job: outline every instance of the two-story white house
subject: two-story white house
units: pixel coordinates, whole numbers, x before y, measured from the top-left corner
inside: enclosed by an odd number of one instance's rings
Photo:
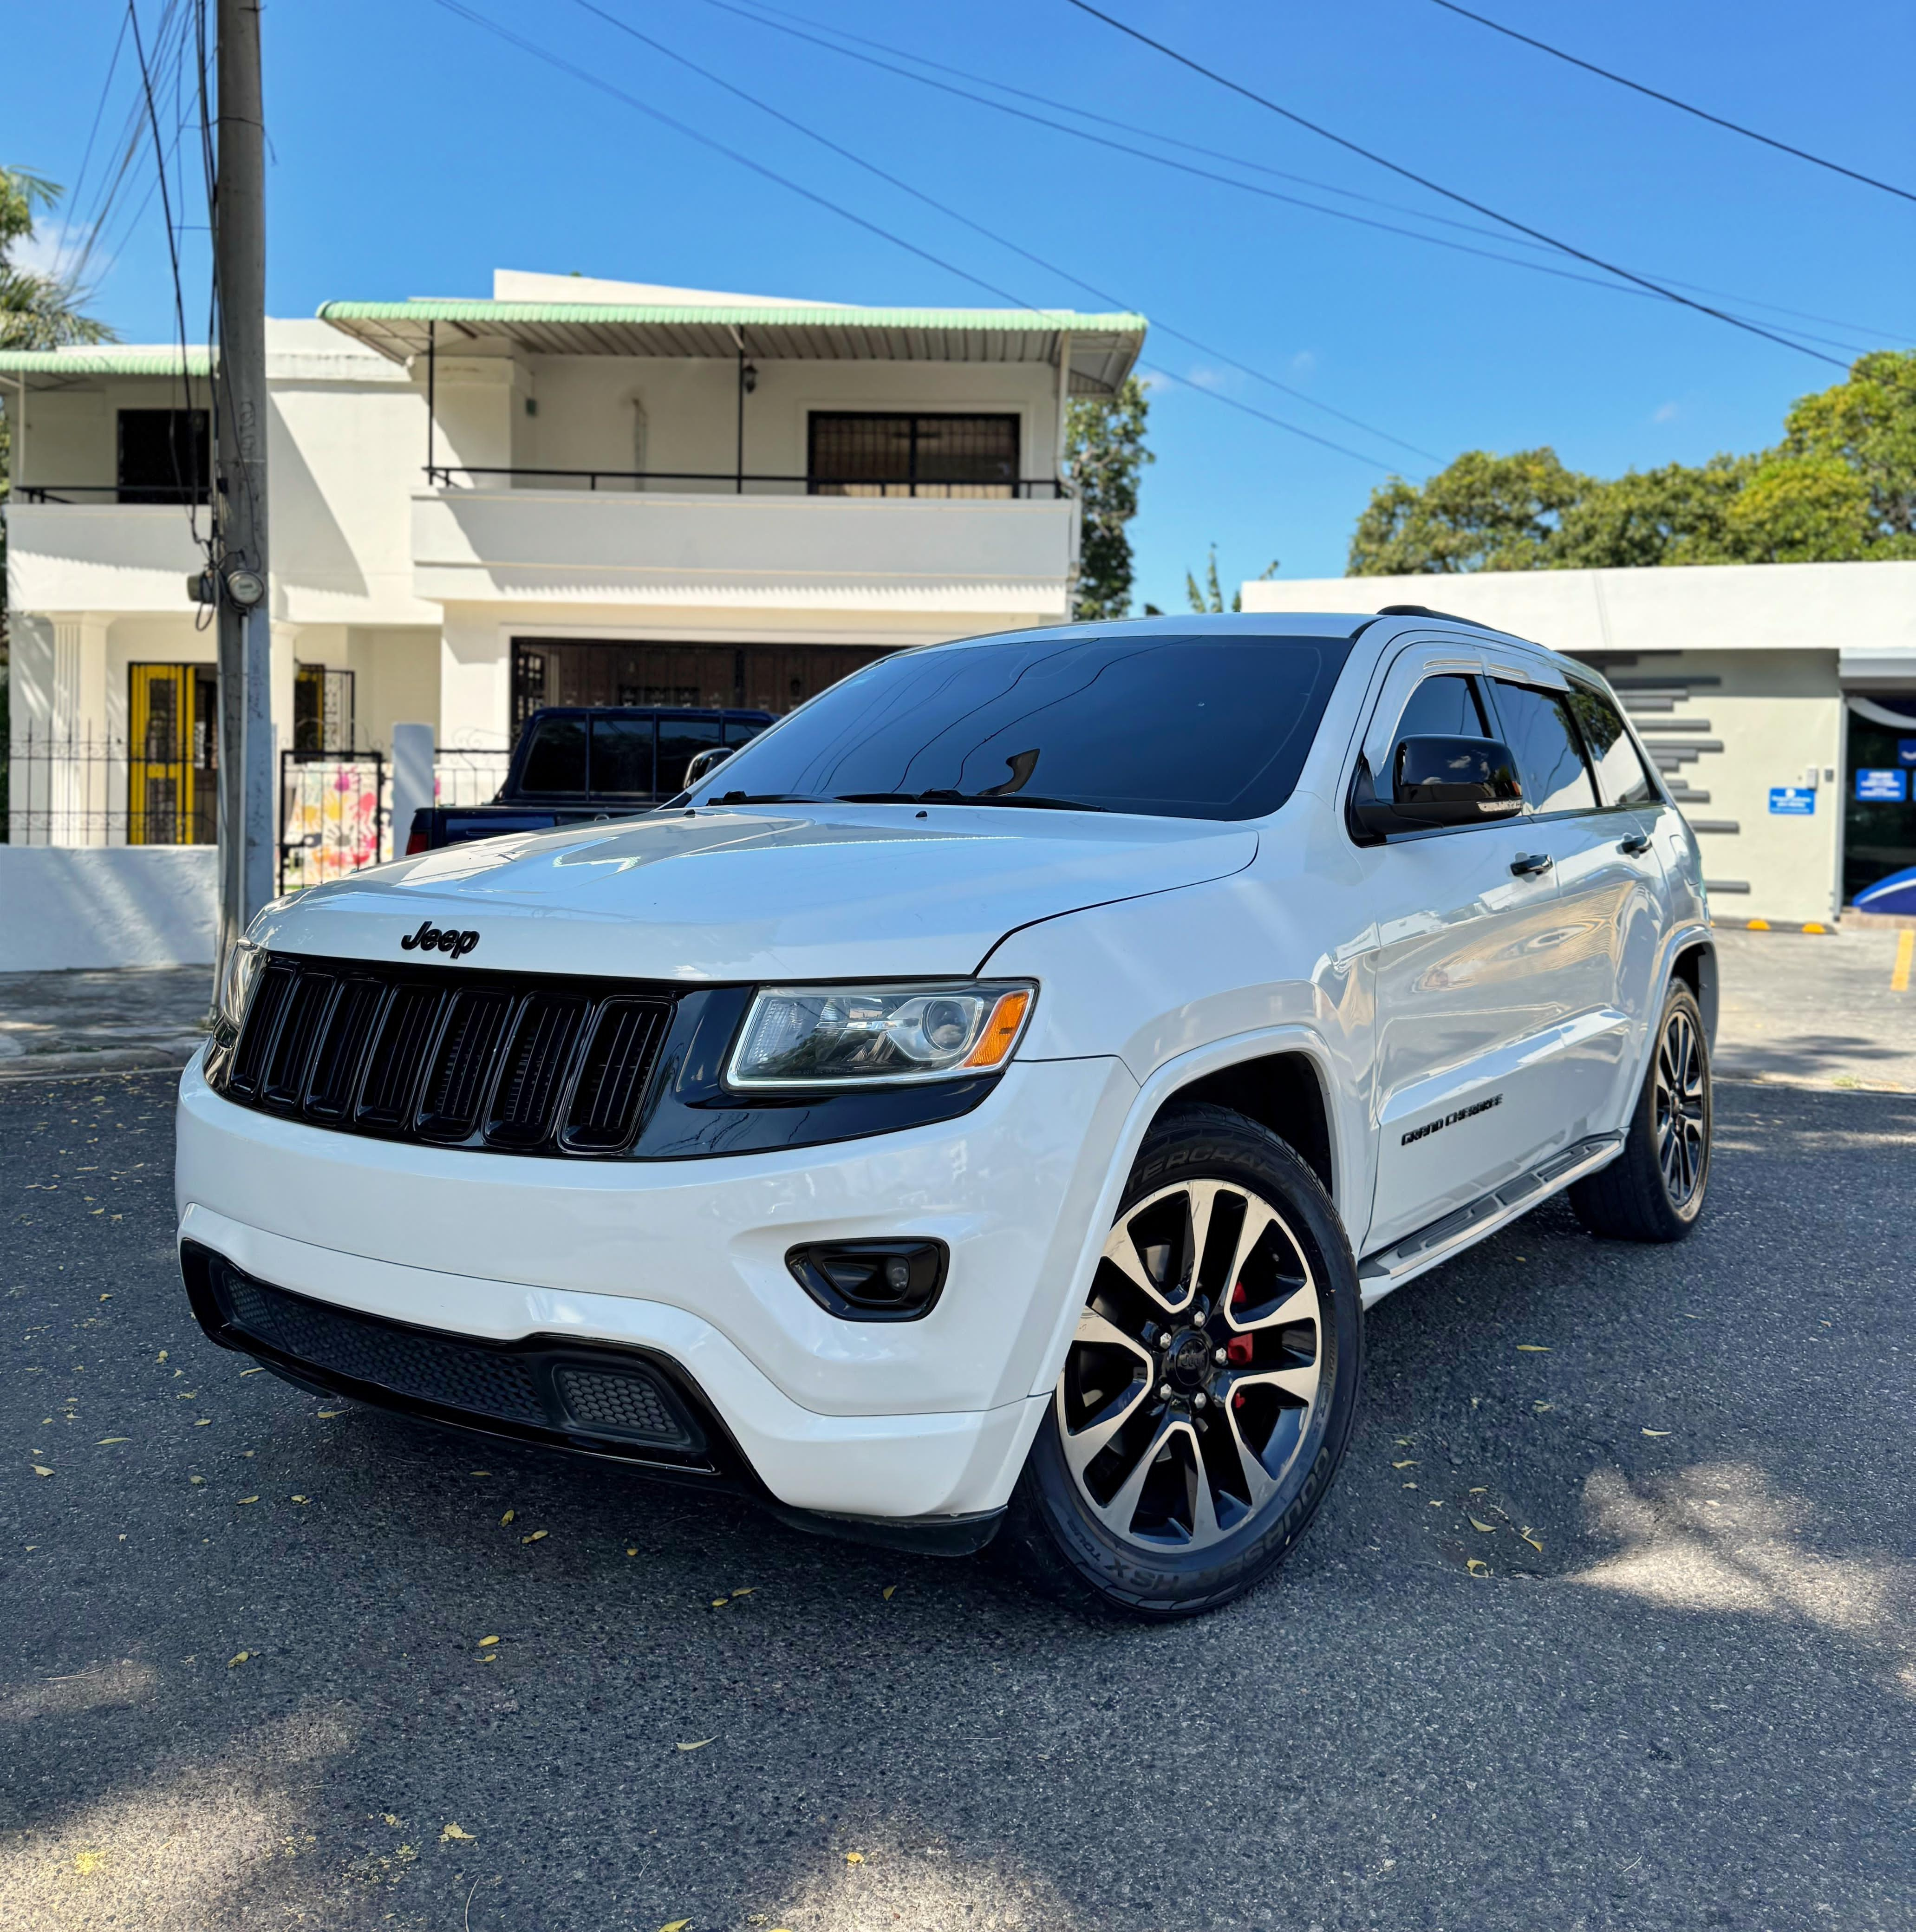
[[[1113,392],[1133,368],[1146,328],[1140,316],[1020,310],[882,309],[500,271],[490,298],[328,302],[313,321],[268,321],[273,722],[283,751],[379,748],[397,722],[430,722],[444,748],[499,752],[540,703],[657,703],[785,710],[880,652],[970,633],[1063,620],[1072,608],[1079,514],[1060,470],[1068,398]],[[13,754],[8,834],[14,844],[181,846],[214,838],[214,632],[187,594],[204,525],[208,375],[204,352],[110,346],[0,354],[0,400],[13,422],[12,500],[7,513]]]

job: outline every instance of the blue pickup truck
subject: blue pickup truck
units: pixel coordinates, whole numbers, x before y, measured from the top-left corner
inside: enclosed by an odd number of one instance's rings
[[[477,806],[421,807],[415,811],[404,850],[409,855],[458,843],[641,812],[671,798],[775,721],[763,710],[607,706],[543,708],[532,713],[520,734],[504,783],[493,800]]]

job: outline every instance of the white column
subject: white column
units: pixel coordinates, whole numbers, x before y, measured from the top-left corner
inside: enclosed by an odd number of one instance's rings
[[[106,732],[105,674],[106,619],[85,614],[55,614],[51,619],[53,637],[49,806],[49,842],[64,845],[105,844],[113,771]]]

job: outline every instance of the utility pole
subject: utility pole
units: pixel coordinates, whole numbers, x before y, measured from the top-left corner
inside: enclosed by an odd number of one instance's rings
[[[213,224],[214,266],[219,318],[219,355],[214,376],[218,428],[214,503],[220,712],[220,961],[274,892],[274,799],[266,464],[268,414],[265,349],[265,213],[259,0],[217,0],[217,152]]]

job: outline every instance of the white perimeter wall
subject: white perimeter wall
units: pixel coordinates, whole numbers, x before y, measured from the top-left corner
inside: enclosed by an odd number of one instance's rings
[[[216,850],[211,847],[71,848],[0,844],[0,973],[132,966],[212,964],[214,958],[217,902]]]

